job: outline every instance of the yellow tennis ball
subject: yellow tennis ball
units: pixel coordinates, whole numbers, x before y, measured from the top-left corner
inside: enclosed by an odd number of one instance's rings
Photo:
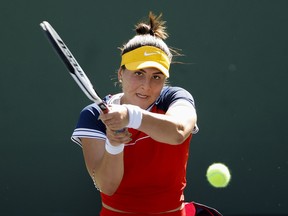
[[[222,163],[213,163],[215,164],[210,165],[207,170],[206,175],[208,181],[213,187],[220,188],[226,187],[229,183],[231,178],[230,172],[227,166]]]

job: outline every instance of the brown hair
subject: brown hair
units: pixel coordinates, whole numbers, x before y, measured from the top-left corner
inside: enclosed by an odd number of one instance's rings
[[[140,22],[136,25],[135,26],[136,35],[125,44],[123,46],[121,49],[121,55],[133,50],[142,46],[153,46],[158,48],[162,50],[166,53],[170,60],[171,62],[173,57],[172,53],[176,53],[174,49],[169,48],[165,42],[163,41],[168,37],[168,33],[166,31],[166,25],[165,27],[166,21],[162,21],[162,13],[158,16],[154,15],[151,11],[148,17],[149,18],[148,22]]]
[[[166,25],[165,27],[166,21],[162,21],[162,13],[158,16],[157,16],[151,12],[149,12],[148,21],[144,21],[140,22],[137,24],[135,26],[136,35],[120,48],[121,52],[121,55],[138,48],[142,46],[153,46],[158,48],[164,51],[167,55],[171,63],[172,63],[172,57],[182,55],[177,52],[175,48],[168,47],[168,46],[164,41],[169,36],[166,30]],[[117,80],[114,85],[121,87],[123,85]],[[164,85],[169,85],[169,82],[167,78]],[[125,69],[125,65],[124,64],[121,68],[121,69]]]

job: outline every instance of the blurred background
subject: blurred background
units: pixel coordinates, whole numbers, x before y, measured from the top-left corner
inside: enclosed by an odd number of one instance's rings
[[[62,37],[101,95],[118,92],[118,88],[113,85],[116,72],[120,63],[119,47],[134,35],[134,25],[147,16],[150,10],[157,14],[162,12],[167,25],[170,36],[167,42],[170,46],[182,49],[183,57],[176,59],[188,64],[172,64],[170,83],[176,86],[182,86],[192,93],[196,102],[200,132],[192,138],[187,177],[188,185],[185,191],[186,200],[199,202],[216,208],[226,215],[288,215],[287,181],[288,171],[287,121],[288,37],[288,1],[282,0],[275,1],[259,0],[244,1],[238,0],[203,1],[187,0],[172,1],[158,0],[133,1],[129,0],[114,1],[70,0],[53,1],[33,0],[10,0],[0,2],[1,41],[0,116],[1,120],[0,171],[0,215],[58,215],[97,215],[101,206],[99,193],[95,189],[86,171],[81,149],[69,140],[82,108],[90,102],[79,89],[41,31],[39,23],[45,20],[49,21]],[[224,162],[231,170],[232,180],[229,186],[223,189],[216,189],[210,186],[205,177],[207,167],[214,162]]]

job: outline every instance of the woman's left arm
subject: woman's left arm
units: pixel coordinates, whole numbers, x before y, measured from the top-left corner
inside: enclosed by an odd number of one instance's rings
[[[140,127],[137,129],[147,134],[152,138],[157,141],[169,144],[175,145],[183,143],[188,137],[192,132],[196,125],[197,117],[196,111],[193,105],[186,100],[180,99],[172,104],[169,108],[165,114],[152,113],[142,109],[143,116],[142,114],[142,121]]]

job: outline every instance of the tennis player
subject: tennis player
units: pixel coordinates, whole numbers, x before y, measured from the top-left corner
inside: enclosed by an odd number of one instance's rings
[[[118,71],[118,79],[122,87],[122,92],[114,95],[109,95],[104,99],[109,106],[110,110],[107,114],[102,114],[99,108],[93,103],[82,110],[77,126],[72,135],[72,140],[82,147],[87,169],[96,187],[100,191],[102,202],[101,216],[131,216],[158,215],[169,216],[220,215],[216,210],[193,202],[185,202],[183,192],[186,185],[186,169],[190,142],[193,134],[197,133],[198,129],[196,122],[197,118],[194,99],[190,93],[181,87],[172,87],[166,84],[170,74],[169,70],[172,58],[177,52],[168,47],[164,41],[168,35],[162,17],[149,13],[149,22],[145,23],[141,22],[136,25],[136,35],[123,46],[121,64]]]

